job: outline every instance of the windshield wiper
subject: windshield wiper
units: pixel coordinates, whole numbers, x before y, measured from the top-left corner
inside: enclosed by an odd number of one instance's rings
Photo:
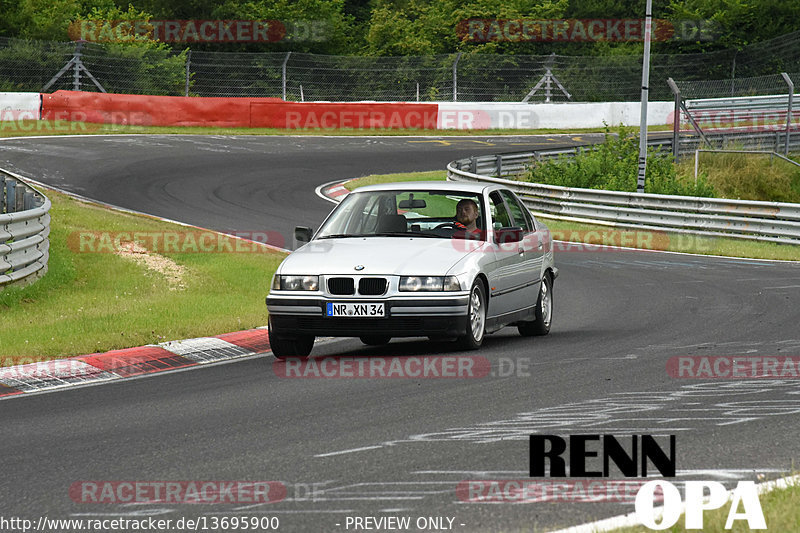
[[[381,232],[379,233],[357,234],[332,234],[319,237],[317,239],[343,238],[374,237],[413,237],[436,238],[449,238],[444,236],[440,235],[417,232]]]
[[[420,233],[416,232],[383,232],[372,234],[372,236],[376,236],[405,237],[417,237],[436,238],[440,238],[440,236],[431,234]]]
[[[370,234],[329,234],[331,235],[326,235],[319,237],[318,238],[318,239],[341,238],[364,237],[370,236]]]

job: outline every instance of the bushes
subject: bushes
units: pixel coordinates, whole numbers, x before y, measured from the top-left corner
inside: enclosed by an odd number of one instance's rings
[[[571,187],[635,192],[637,188],[638,158],[638,136],[632,135],[633,129],[622,126],[615,128],[615,135],[607,125],[604,143],[588,148],[580,149],[574,158],[562,157],[556,160],[538,163],[530,167],[522,177],[523,181]],[[717,195],[715,190],[702,176],[696,181],[677,174],[671,155],[648,150],[645,187],[646,193],[712,197]]]

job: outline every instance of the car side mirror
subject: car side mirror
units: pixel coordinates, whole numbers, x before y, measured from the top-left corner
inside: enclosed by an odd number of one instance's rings
[[[523,235],[523,231],[521,227],[509,227],[507,228],[503,228],[495,231],[495,242],[498,244],[504,244],[518,242],[522,241]]]
[[[313,235],[313,231],[310,227],[298,226],[294,230],[294,249],[296,249],[310,241]]]

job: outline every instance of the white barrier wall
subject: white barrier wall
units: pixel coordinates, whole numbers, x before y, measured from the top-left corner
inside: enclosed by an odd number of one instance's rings
[[[437,129],[480,129],[511,128],[515,129],[564,128],[602,128],[605,123],[611,126],[622,124],[628,126],[638,126],[640,117],[640,102],[560,103],[497,103],[439,102]],[[648,125],[668,124],[668,118],[674,109],[674,102],[648,102]]]
[[[0,121],[35,120],[40,120],[41,101],[41,97],[40,93],[11,92],[0,92]]]

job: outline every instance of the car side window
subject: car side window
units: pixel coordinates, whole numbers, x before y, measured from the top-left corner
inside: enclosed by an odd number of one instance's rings
[[[511,219],[504,202],[499,193],[495,191],[489,194],[490,202],[490,210],[493,223],[495,227],[511,227]]]
[[[516,197],[507,190],[500,191],[505,199],[513,217],[515,226],[521,227],[525,233],[533,231],[532,225],[529,217],[525,216],[526,211],[523,206],[521,206]]]

